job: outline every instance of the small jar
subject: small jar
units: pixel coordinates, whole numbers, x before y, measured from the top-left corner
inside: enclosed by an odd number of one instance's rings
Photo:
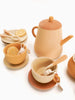
[[[68,63],[68,72],[70,76],[72,76],[75,80],[75,53],[70,59]]]

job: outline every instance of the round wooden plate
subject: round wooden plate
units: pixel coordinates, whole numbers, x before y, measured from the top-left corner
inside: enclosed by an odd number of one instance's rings
[[[37,82],[33,77],[32,74],[32,70],[30,70],[28,76],[29,83],[35,88],[41,90],[47,90],[55,86],[57,84],[52,80],[51,82],[42,84],[42,83]]]
[[[16,65],[11,64],[7,62],[5,58],[4,59],[4,64],[5,64],[7,68],[14,70],[20,69],[26,66],[29,60],[29,57],[27,53],[25,61],[23,63]]]

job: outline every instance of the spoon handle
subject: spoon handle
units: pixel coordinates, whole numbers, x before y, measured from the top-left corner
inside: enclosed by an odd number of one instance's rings
[[[67,59],[67,55],[64,55],[58,59],[57,60],[53,62],[53,66],[58,64]]]
[[[7,38],[7,37],[12,38],[12,36],[1,34],[0,33],[0,37]]]
[[[8,35],[11,35],[10,32],[9,32],[6,30],[3,31]]]
[[[4,35],[0,34],[0,37],[4,37],[3,38],[7,37],[7,35]]]
[[[67,59],[67,55],[64,55],[58,59],[51,64],[46,67],[46,69],[47,69],[58,64]]]

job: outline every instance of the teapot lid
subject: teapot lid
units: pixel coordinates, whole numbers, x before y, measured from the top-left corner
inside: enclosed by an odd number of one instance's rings
[[[45,29],[50,30],[54,30],[58,29],[62,27],[62,25],[59,21],[55,20],[54,19],[51,15],[49,18],[49,19],[42,20],[39,24],[39,27]]]

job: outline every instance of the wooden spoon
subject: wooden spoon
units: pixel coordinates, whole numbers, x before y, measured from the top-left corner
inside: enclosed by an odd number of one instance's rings
[[[5,38],[10,38],[15,41],[19,41],[21,40],[17,37],[8,35],[0,34],[0,37]]]
[[[4,29],[4,33],[11,36],[11,33]]]
[[[58,64],[67,59],[67,55],[64,55],[58,59],[46,67],[43,67],[38,70],[37,73],[41,75],[45,73],[46,70],[50,68],[51,70],[52,68],[52,67]]]
[[[14,34],[9,32],[10,31],[4,30],[4,33],[7,35],[14,36],[12,37],[20,38]]]
[[[10,31],[4,30],[4,33],[7,35],[14,36],[12,37],[18,38],[20,38],[14,34],[9,32]]]
[[[24,44],[21,44],[21,49],[20,47],[19,53],[21,53],[25,51]]]

